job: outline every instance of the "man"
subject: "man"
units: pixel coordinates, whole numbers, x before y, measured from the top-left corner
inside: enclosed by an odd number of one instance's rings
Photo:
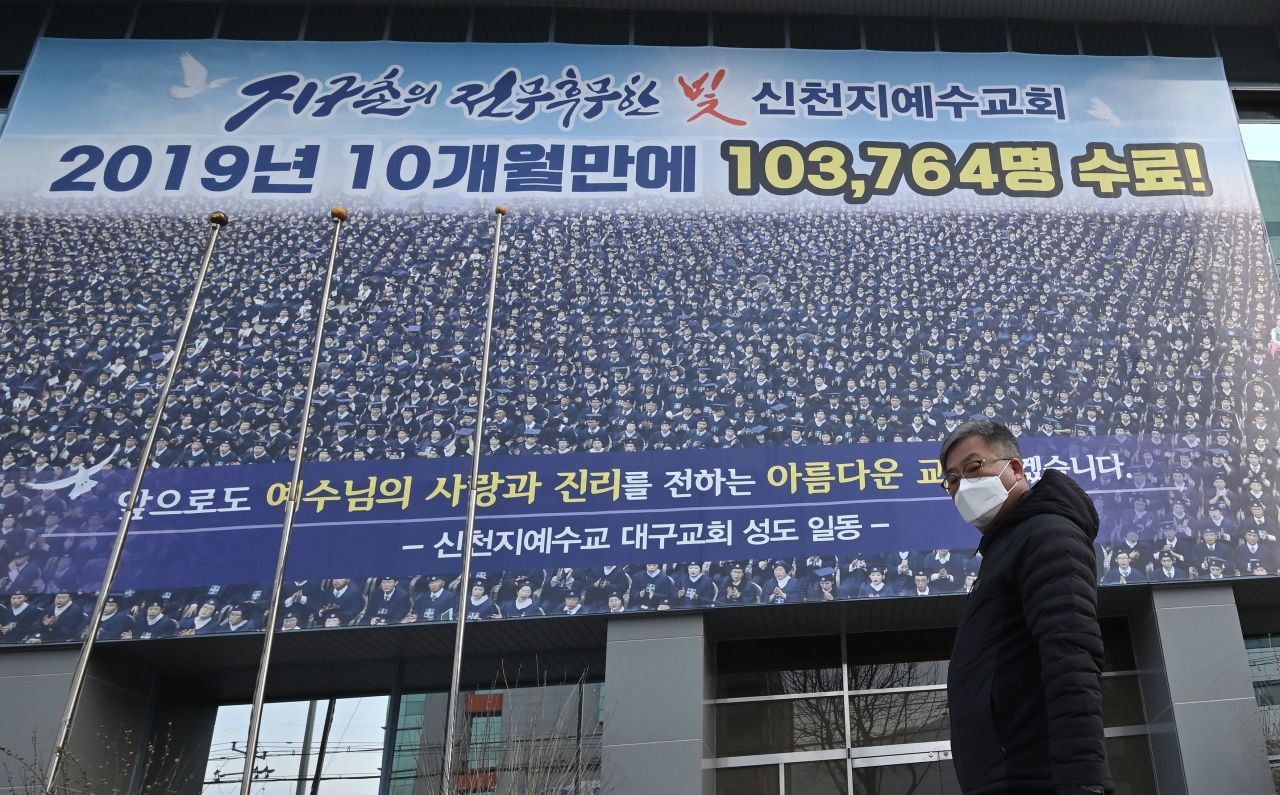
[[[1122,550],[1114,553],[1112,560],[1113,566],[1107,569],[1102,581],[1103,585],[1120,585],[1146,582],[1146,577],[1142,572],[1132,567],[1132,556],[1127,552]]]
[[[564,592],[563,599],[563,604],[559,611],[560,614],[573,616],[590,612],[583,607],[580,594],[574,591]]]
[[[120,597],[110,596],[106,599],[98,631],[97,639],[128,639],[132,638],[134,619],[129,613],[120,611],[122,601]]]
[[[177,634],[183,636],[211,635],[219,632],[219,624],[215,614],[219,611],[217,601],[207,600],[200,605],[195,615],[185,618],[179,622]]]
[[[165,602],[157,600],[147,602],[143,620],[136,623],[134,636],[141,639],[165,638],[175,636],[178,630],[177,622],[165,615]]]
[[[289,581],[282,589],[282,597],[279,607],[281,613],[288,611],[295,614],[299,626],[306,627],[324,597],[318,583],[306,579]]]
[[[1245,532],[1237,551],[1236,555],[1239,560],[1260,562],[1265,568],[1273,568],[1275,561],[1274,548],[1266,542],[1262,542],[1256,529],[1250,529]],[[1250,566],[1250,570],[1256,567]]]
[[[762,593],[759,586],[746,577],[746,572],[742,562],[733,562],[730,567],[729,576],[724,582],[717,597],[717,603],[733,605],[750,604],[760,604]]]
[[[637,572],[632,579],[633,584],[628,606],[635,610],[646,611],[669,610],[675,597],[675,582],[663,572],[660,563],[647,563],[643,572]]]
[[[58,642],[79,641],[88,619],[81,607],[74,602],[70,593],[60,592],[55,594],[53,602],[41,618],[46,628],[47,641]]]
[[[38,630],[42,624],[43,611],[31,604],[25,594],[14,594],[9,597],[9,605],[7,609],[0,609],[0,644],[18,644],[24,642],[27,637]]]
[[[351,586],[350,578],[333,578],[330,582],[330,588],[323,592],[320,610],[328,612],[330,618],[336,615],[342,626],[353,624],[366,605],[363,596],[356,588]]]
[[[230,608],[224,621],[218,624],[217,633],[250,632],[257,630],[256,624],[248,618],[242,605],[235,605]]]
[[[1211,527],[1206,527],[1202,532],[1202,540],[1196,545],[1193,565],[1200,574],[1208,571],[1210,567],[1210,561],[1217,559],[1223,561],[1228,572],[1233,573],[1236,565],[1234,552],[1224,543],[1220,543],[1216,531]]]
[[[1158,560],[1159,566],[1152,572],[1151,581],[1158,581],[1181,580],[1186,579],[1186,572],[1175,565],[1175,559],[1172,553],[1166,551],[1158,554]]]
[[[379,591],[371,597],[362,622],[367,625],[381,625],[399,623],[409,612],[411,605],[408,593],[399,588],[399,578],[394,576],[383,576],[379,582]]]
[[[1028,484],[1015,437],[1005,425],[988,420],[962,423],[945,439],[939,455],[944,485],[964,520],[981,530],[982,573],[970,593],[957,633],[948,675],[952,749],[958,780],[964,793],[1006,793],[1058,795],[1112,792],[1103,731],[1101,676],[1103,648],[1096,612],[1096,564],[1093,542],[1099,530],[1098,514],[1087,494],[1062,473],[1048,468],[1034,489]]]
[[[428,577],[428,589],[416,597],[412,610],[408,617],[413,617],[413,621],[427,622],[453,619],[453,612],[457,605],[456,593],[445,587],[446,583],[445,577],[434,573]]]

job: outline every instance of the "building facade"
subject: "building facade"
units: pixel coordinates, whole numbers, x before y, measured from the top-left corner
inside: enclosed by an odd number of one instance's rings
[[[589,600],[588,585],[571,586],[574,568],[500,573],[484,587],[505,605],[530,580],[535,616],[469,625],[462,673],[464,742],[454,786],[466,792],[767,793],[955,793],[945,693],[947,658],[966,596],[959,587],[927,599],[821,598],[828,569],[834,589],[863,576],[847,554],[813,560],[795,552],[782,556],[778,582],[803,579],[806,597],[730,610],[716,600],[733,580],[730,562],[716,563],[714,597],[676,609],[607,614],[611,594],[630,606],[650,597],[642,588],[608,585],[588,615],[561,618],[567,592]],[[1273,262],[1280,220],[1280,13],[1265,2],[1140,5],[1039,2],[1020,8],[978,1],[959,14],[947,4],[707,3],[679,7],[636,2],[587,7],[536,7],[514,2],[480,7],[409,3],[23,2],[0,7],[0,142],[34,50],[52,40],[355,42],[600,45],[775,52],[1006,53],[1147,59],[1157,73],[1165,59],[1220,59],[1240,123]],[[1099,590],[1104,636],[1107,746],[1118,793],[1271,792],[1280,748],[1274,716],[1280,597],[1273,558],[1240,552],[1251,505],[1244,480],[1228,483],[1234,577],[1217,580],[1207,555],[1195,574],[1159,582],[1159,527],[1124,503],[1110,547],[1099,546],[1099,578],[1106,580],[1125,531],[1136,527],[1149,562],[1140,581]],[[280,632],[272,665],[258,792],[301,792],[314,778],[327,793],[436,792],[454,630],[448,621],[374,626],[379,601],[407,591],[416,617],[437,576],[424,570],[410,577],[359,576],[349,586],[314,580],[311,609],[302,598],[274,607],[258,586],[237,594],[130,592],[135,639],[150,600],[160,600],[162,620],[192,620],[214,595],[215,627],[235,608],[251,619],[326,626],[327,593],[352,591],[354,610],[331,631]],[[136,791],[231,792],[237,785],[262,635],[220,633],[205,637],[114,640],[97,647],[71,749],[85,768],[106,769]],[[38,765],[48,755],[77,658],[73,637],[68,644],[14,643],[0,646],[1,746]],[[42,305],[50,284],[38,245],[15,234],[6,248],[9,307],[73,314],[75,307]],[[486,256],[483,235],[469,229],[420,252],[379,239],[384,256],[458,255],[458,266]],[[1194,513],[1183,549],[1199,542],[1215,494],[1208,450],[1195,453]],[[700,579],[674,554],[652,574],[692,595]],[[37,598],[46,616],[65,589],[89,612],[94,590],[64,586],[50,587]],[[16,410],[24,382],[7,385],[16,431],[29,441],[33,427]],[[629,234],[621,222],[609,229],[565,226],[564,238]],[[768,441],[783,445],[793,429],[810,438],[779,412]],[[929,549],[903,554],[902,564],[927,578]],[[394,443],[378,421],[353,424],[379,438],[377,458]],[[1269,490],[1279,478],[1261,435],[1261,476]],[[307,239],[262,242],[262,263]],[[588,398],[574,445],[591,446]],[[1259,526],[1273,530],[1275,506],[1259,498]],[[352,384],[353,403],[378,393],[372,382]],[[1277,381],[1255,378],[1274,411]],[[1068,435],[1091,418],[1081,408],[1063,426]],[[1161,505],[1159,521],[1181,527],[1178,510]],[[472,584],[453,579],[438,578],[465,599]],[[181,417],[172,417],[173,435],[190,452]],[[347,440],[336,421],[328,444],[341,451]],[[536,304],[539,284],[522,284],[524,300]],[[713,289],[710,281],[685,276],[690,290]],[[271,323],[246,330],[244,348]],[[56,384],[46,383],[37,399],[50,401]],[[1171,469],[1185,448],[1168,446]],[[693,262],[689,270],[737,267]],[[1243,427],[1230,440],[1246,452]],[[365,300],[353,284],[348,303]]]

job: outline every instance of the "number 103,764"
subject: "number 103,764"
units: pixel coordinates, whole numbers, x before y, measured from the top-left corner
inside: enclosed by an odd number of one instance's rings
[[[858,144],[857,153],[841,142],[821,141],[805,144],[783,139],[766,143],[746,140],[727,140],[721,144],[721,157],[729,164],[728,187],[733,195],[757,195],[761,190],[776,195],[791,195],[806,192],[826,196],[839,196],[849,203],[864,203],[874,196],[893,195],[904,182],[917,194],[937,196],[959,189],[985,195],[1054,197],[1062,191],[1056,147],[1050,142],[1008,142],[974,143],[959,155],[943,144],[929,142],[912,145],[899,142],[865,141]]]

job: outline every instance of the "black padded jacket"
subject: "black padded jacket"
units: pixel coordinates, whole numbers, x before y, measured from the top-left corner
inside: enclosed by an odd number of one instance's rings
[[[1098,532],[1099,517],[1089,496],[1069,477],[1049,469],[1038,482],[1003,514],[980,541],[982,564],[976,586],[968,596],[954,646],[948,676],[952,752],[958,780],[965,795],[1004,793],[1053,793],[1059,795],[1113,792],[1104,744],[1101,685],[1103,646],[1096,617],[1095,553],[1092,543]]]

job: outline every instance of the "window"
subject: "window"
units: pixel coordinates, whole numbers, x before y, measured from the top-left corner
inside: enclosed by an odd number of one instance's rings
[[[1273,780],[1280,789],[1280,637],[1268,636],[1245,638],[1246,654],[1259,710],[1264,741],[1272,771]]]
[[[555,24],[555,41],[565,43],[594,44],[628,44],[630,35],[631,20],[629,12],[562,8],[556,11]]]
[[[1050,54],[1077,54],[1078,48],[1074,26],[1070,23],[1029,20],[1010,20],[1008,24],[1013,51],[1018,52]]]
[[[408,6],[397,6],[392,11],[390,38],[399,41],[418,41],[459,42],[466,41],[470,25],[470,11],[465,8],[443,8]]]
[[[531,686],[463,692],[460,704],[464,729],[456,759],[457,789],[461,792],[515,791],[535,780],[552,791],[588,792],[599,782],[604,716],[602,684],[580,684]],[[447,696],[441,693],[406,694],[400,700],[388,790],[393,795],[438,791]]]
[[[955,633],[950,630],[879,632],[841,636],[760,639],[719,643],[716,652],[715,744],[716,792],[725,795],[826,795],[910,793],[914,795],[960,795],[950,754],[950,722],[946,688],[947,658]],[[1105,654],[1103,679],[1104,719],[1118,793],[1154,793],[1153,774],[1139,682],[1126,620],[1111,619],[1102,621]],[[1275,669],[1280,673],[1280,652],[1277,648]]]
[[[1280,44],[1277,40],[1276,30],[1269,28],[1221,27],[1214,30],[1228,80],[1234,83],[1271,83],[1280,82]]]
[[[131,35],[134,39],[212,39],[218,20],[220,8],[217,4],[189,2],[177,3],[159,3],[151,2],[140,5]]]
[[[1080,39],[1084,54],[1110,56],[1147,55],[1147,46],[1143,29],[1140,25],[1100,24],[1079,24]]]
[[[356,41],[381,40],[385,37],[388,11],[385,6],[318,5],[312,5],[307,19],[305,36],[306,40],[340,41]]]
[[[1211,31],[1208,27],[1162,25],[1148,25],[1147,32],[1152,54],[1158,56],[1196,57],[1216,57],[1216,52]]]
[[[936,49],[932,19],[879,18],[869,17],[864,20],[864,26],[867,48],[874,50],[907,51],[931,51]]]
[[[319,759],[324,756],[320,770],[321,792],[377,793],[383,749],[386,738],[387,696],[327,700],[269,703],[264,707],[259,740],[254,791],[277,795],[296,792],[298,778],[310,781],[315,776]],[[202,791],[214,795],[231,795],[238,792],[244,764],[244,747],[250,715],[250,705],[231,705],[218,708]],[[332,721],[325,720],[331,704]]]
[[[1242,123],[1240,127],[1253,183],[1270,243],[1273,257],[1277,257],[1277,266],[1280,271],[1280,124],[1273,123]],[[1236,105],[1240,108],[1240,99]]]
[[[547,42],[550,38],[551,10],[543,8],[530,8],[505,7],[501,8],[475,8],[472,35],[472,42]]]
[[[16,91],[19,75],[15,74],[0,74],[0,110],[6,110],[11,107],[13,98]]]
[[[219,36],[225,39],[254,40],[297,40],[301,31],[305,7],[299,4],[280,3],[268,5],[261,4],[251,5],[228,4],[225,9]]]
[[[54,5],[45,35],[56,37],[105,39],[110,38],[123,38],[128,30],[134,6],[129,4],[66,2]]]
[[[793,15],[789,21],[791,47],[805,49],[859,49],[861,45],[860,20],[856,17],[843,16]]]
[[[937,25],[940,50],[950,52],[1002,52],[1008,49],[1004,21],[1000,19],[957,19],[955,20],[938,20]]]
[[[47,9],[44,4],[34,3],[6,3],[0,9],[3,21],[0,25],[0,69],[21,69],[25,66],[38,34]]]
[[[722,13],[715,16],[713,31],[714,45],[727,47],[776,48],[784,46],[786,30],[786,18],[780,15],[764,14],[730,14]]]
[[[667,46],[704,46],[708,44],[708,19],[705,14],[697,13],[667,12],[636,12],[634,19],[634,43],[640,45]]]

